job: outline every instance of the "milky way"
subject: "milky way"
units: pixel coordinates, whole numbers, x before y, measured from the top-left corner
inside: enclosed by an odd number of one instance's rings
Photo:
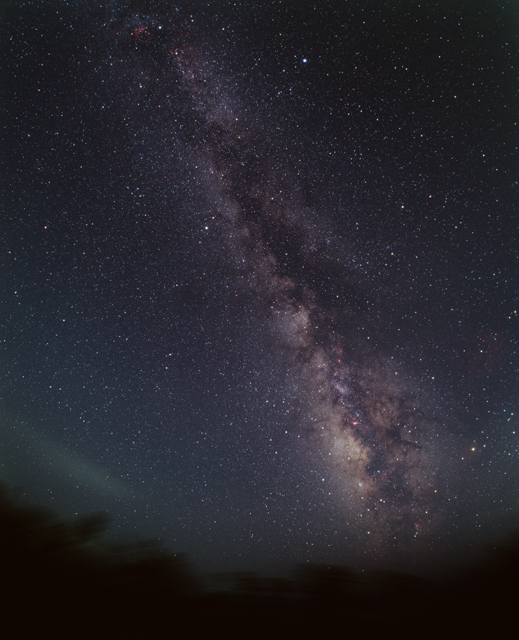
[[[400,9],[359,2],[341,6],[243,6],[113,2],[96,6],[11,14],[7,25],[13,90],[6,110],[12,157],[6,191],[12,206],[5,238],[4,283],[8,311],[3,330],[3,425],[6,445],[4,478],[9,482],[37,486],[39,498],[68,514],[103,508],[112,511],[116,530],[162,536],[166,544],[188,552],[207,569],[264,568],[275,571],[297,561],[409,566],[452,556],[462,545],[473,549],[516,523],[517,270],[515,157],[513,45],[518,39],[503,10],[474,13],[450,7]]]
[[[143,16],[135,15],[113,31],[121,42],[143,57],[163,60],[172,83],[176,81],[188,100],[185,107],[191,134],[188,150],[209,211],[213,212],[205,229],[218,226],[222,251],[241,287],[251,291],[266,311],[274,346],[287,353],[286,386],[295,390],[300,405],[297,426],[308,436],[308,444],[318,455],[328,457],[335,484],[333,499],[356,520],[358,527],[377,541],[372,544],[393,547],[408,544],[419,535],[432,534],[440,523],[439,506],[445,498],[440,477],[451,473],[444,447],[447,436],[427,401],[426,392],[398,360],[371,347],[367,338],[359,336],[356,327],[362,317],[362,291],[356,277],[355,257],[340,248],[329,247],[330,240],[323,234],[318,212],[305,200],[298,177],[276,147],[267,122],[261,129],[243,120],[243,105],[227,90],[224,82],[200,49],[193,34],[180,35],[186,28],[170,29]]]

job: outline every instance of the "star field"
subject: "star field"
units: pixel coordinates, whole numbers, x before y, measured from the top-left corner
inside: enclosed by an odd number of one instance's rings
[[[476,550],[517,527],[518,426],[518,76],[519,15],[512,3],[327,2],[314,3],[9,2],[3,10],[3,231],[1,239],[1,480],[68,517],[100,510],[111,512],[114,535],[159,537],[173,549],[187,552],[204,571],[246,569],[280,572],[299,562],[424,569]]]

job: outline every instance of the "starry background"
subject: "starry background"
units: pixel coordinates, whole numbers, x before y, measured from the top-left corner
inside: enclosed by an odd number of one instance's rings
[[[518,91],[519,11],[515,2],[224,2],[63,2],[47,1],[2,4],[2,192],[0,357],[1,479],[25,496],[70,517],[101,510],[111,513],[113,535],[160,539],[172,549],[187,552],[203,571],[254,569],[274,573],[306,561],[359,567],[384,566],[421,570],[474,550],[518,527],[518,443]]]

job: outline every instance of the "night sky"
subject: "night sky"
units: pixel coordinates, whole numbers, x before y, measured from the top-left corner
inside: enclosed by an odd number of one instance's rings
[[[113,534],[126,538],[158,538],[172,550],[186,552],[203,572],[250,569],[279,574],[302,562],[423,570],[446,563],[501,537],[519,526],[519,229],[519,6],[513,1],[171,2],[40,1],[2,2],[2,144],[0,263],[0,478],[27,500],[50,507],[68,518],[99,511],[111,513]]]

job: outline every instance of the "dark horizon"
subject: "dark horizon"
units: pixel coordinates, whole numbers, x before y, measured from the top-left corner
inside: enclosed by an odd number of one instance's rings
[[[364,637],[394,637],[419,632],[421,637],[458,637],[461,631],[475,637],[486,637],[491,629],[508,628],[515,618],[519,564],[519,531],[505,543],[493,549],[478,563],[433,580],[400,572],[380,571],[365,576],[347,567],[311,564],[295,566],[290,578],[262,576],[255,572],[236,572],[231,575],[200,576],[184,554],[171,554],[152,543],[108,544],[101,539],[108,523],[105,514],[96,514],[65,523],[37,507],[27,507],[15,501],[5,487],[0,487],[0,593],[3,605],[2,632],[18,636],[33,635],[43,628],[53,637],[70,637],[71,627],[76,637],[136,637],[172,634],[176,637],[201,637],[209,633],[228,638],[248,636],[262,638],[267,632],[272,637],[300,637],[305,634],[340,632],[346,620],[350,631],[361,629]]]

